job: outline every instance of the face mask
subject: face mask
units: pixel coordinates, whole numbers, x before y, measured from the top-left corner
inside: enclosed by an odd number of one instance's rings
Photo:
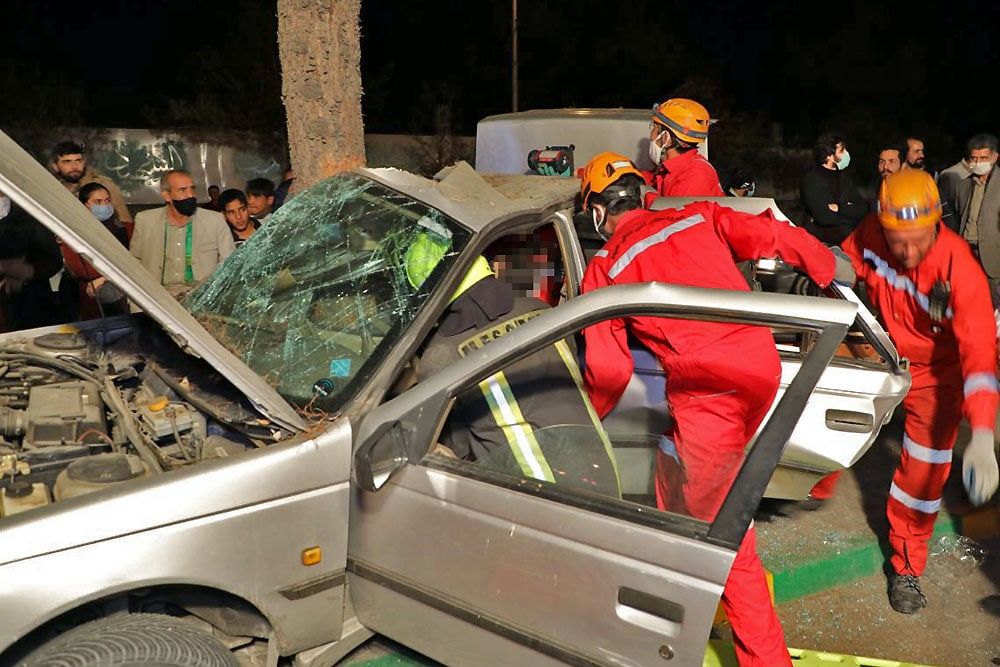
[[[181,200],[173,199],[172,202],[174,207],[181,215],[190,217],[194,214],[197,208],[197,202],[196,197],[189,197]]]
[[[596,233],[605,241],[610,240],[610,235],[607,234],[604,228],[604,224],[606,216],[603,210],[597,207],[591,207],[591,215]]]
[[[837,170],[844,170],[849,166],[850,162],[850,156],[849,151],[845,150],[840,160],[836,162]]]
[[[6,196],[0,196],[0,219],[4,218],[9,214],[11,206],[11,200]]]
[[[990,172],[993,167],[993,163],[989,162],[976,162],[978,163],[968,165],[973,174],[980,176],[984,176]]]
[[[656,168],[661,164],[661,159],[664,148],[658,144],[655,139],[650,141],[649,148],[649,157]],[[657,137],[662,136],[662,134]]]
[[[110,204],[99,205],[90,206],[90,209],[93,214],[98,220],[103,222],[111,218],[114,214],[114,207]]]

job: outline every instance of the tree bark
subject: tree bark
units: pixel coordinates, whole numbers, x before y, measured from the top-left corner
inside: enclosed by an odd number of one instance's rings
[[[295,190],[342,171],[365,164],[364,137],[361,105],[360,40],[360,0],[277,0],[279,53],[282,73],[282,91],[286,112],[291,162],[296,177]]]

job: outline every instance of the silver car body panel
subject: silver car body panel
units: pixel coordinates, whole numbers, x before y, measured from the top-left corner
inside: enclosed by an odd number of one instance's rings
[[[346,561],[352,427],[344,418],[313,439],[281,443],[235,457],[210,460],[194,466],[99,492],[76,497],[4,519],[0,528],[0,634],[0,652],[46,620],[89,601],[148,586],[167,584],[193,584],[232,593],[256,606],[275,625],[283,653],[306,649],[339,636],[344,591],[342,582],[314,596],[291,601],[279,591],[325,576],[334,578],[343,573]],[[320,565],[307,567],[300,562],[302,549],[319,546],[325,555]]]
[[[238,386],[264,415],[287,428],[300,431],[305,425],[301,417],[275,390],[207,332],[103,225],[95,224],[93,215],[37,161],[4,133],[0,131],[0,190],[75,250],[120,289],[137,305],[162,325],[180,347],[206,360]]]
[[[475,664],[486,643],[492,664],[549,664],[538,653],[579,664],[648,665],[661,646],[669,646],[680,664],[700,662],[713,614],[739,540],[725,546],[691,533],[693,520],[677,517],[660,527],[601,512],[601,506],[620,502],[593,496],[591,510],[531,493],[510,493],[511,487],[467,476],[476,466],[441,468],[431,463],[405,466],[377,493],[354,487],[349,548],[349,581],[358,616],[368,626],[448,664]],[[855,316],[855,306],[846,302],[829,303],[785,295],[766,295],[646,283],[598,290],[547,312],[492,343],[489,350],[476,351],[368,414],[359,427],[356,457],[382,438],[386,424],[397,424],[411,461],[419,461],[434,443],[451,398],[526,352],[591,322],[629,312],[754,322],[837,323],[843,332]],[[470,629],[478,625],[496,635],[488,638]],[[767,479],[758,479],[760,494]]]

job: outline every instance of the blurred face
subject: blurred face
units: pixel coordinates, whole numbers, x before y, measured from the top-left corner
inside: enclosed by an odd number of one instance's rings
[[[878,171],[881,178],[884,179],[889,175],[895,173],[900,170],[901,165],[898,150],[891,149],[887,149],[880,152],[878,159]]]
[[[81,178],[84,172],[86,165],[86,158],[81,154],[66,154],[58,157],[54,163],[55,168],[57,173],[63,180],[74,183],[78,182]]]
[[[250,214],[254,216],[265,215],[270,212],[274,200],[274,196],[267,196],[255,194],[247,194],[248,205]]]
[[[112,202],[110,194],[107,190],[101,189],[96,189],[87,197],[86,205],[90,208],[97,205],[111,205]]]
[[[214,186],[208,187],[208,194],[209,198],[213,201],[217,201],[219,197],[220,193],[219,187]]]
[[[883,233],[890,251],[894,258],[906,269],[916,268],[933,247],[937,234],[937,224],[921,228],[905,230],[896,230],[883,228]]]
[[[233,200],[226,205],[223,210],[224,217],[229,225],[238,231],[242,231],[246,229],[249,224],[250,213],[247,205],[238,200]]]
[[[907,165],[920,170],[924,167],[925,159],[924,143],[917,139],[907,139],[907,154],[905,160]]]

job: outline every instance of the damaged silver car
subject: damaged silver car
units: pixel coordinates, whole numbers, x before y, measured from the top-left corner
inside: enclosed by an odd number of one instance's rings
[[[44,168],[0,133],[0,189],[85,257],[127,295],[143,313],[0,336],[0,468],[0,662],[28,666],[101,659],[176,665],[278,664],[331,665],[377,631],[445,664],[523,664],[644,665],[670,658],[680,665],[701,663],[716,606],[736,551],[801,415],[810,415],[817,385],[862,410],[891,410],[909,382],[888,342],[880,341],[880,361],[868,363],[836,356],[847,331],[858,326],[858,305],[848,300],[710,290],[655,284],[622,286],[576,295],[586,256],[572,220],[574,180],[480,176],[461,163],[433,181],[392,169],[358,169],[323,181],[297,195],[180,305]],[[659,408],[650,399],[607,429],[617,458],[618,490],[602,493],[448,456],[436,443],[456,397],[544,346],[573,338],[590,323],[637,313],[739,322],[771,328],[788,366],[783,389],[714,522],[657,510],[649,490],[653,472],[648,455],[660,425],[635,426]],[[414,384],[410,372],[466,270],[483,253],[492,255],[500,277],[527,294],[548,283],[553,307],[449,368]],[[815,477],[861,456],[887,413],[873,411],[865,432],[833,454],[787,463]],[[418,288],[406,276],[406,253],[428,229],[447,244],[445,256]],[[557,244],[531,256],[508,250],[549,227]],[[879,379],[860,387],[856,374]]]

